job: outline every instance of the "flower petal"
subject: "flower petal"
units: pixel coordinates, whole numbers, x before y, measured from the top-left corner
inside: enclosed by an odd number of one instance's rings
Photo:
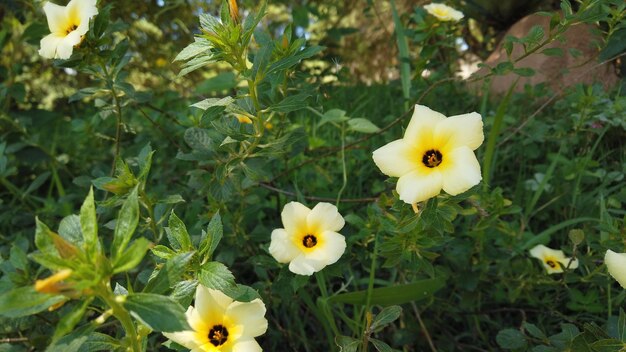
[[[307,232],[307,217],[311,211],[309,208],[298,202],[290,202],[284,206],[283,210],[281,213],[281,217],[284,228],[288,234],[292,236],[301,234]]]
[[[473,150],[477,149],[484,141],[483,122],[480,114],[473,112],[467,114],[452,116],[442,121],[436,125],[434,138],[437,145],[446,146],[441,149],[450,150],[463,146],[466,146]]]
[[[56,51],[56,57],[60,59],[69,59],[71,56],[73,51],[73,47],[81,42],[82,38],[75,30],[63,38],[58,44]]]
[[[68,17],[66,13],[66,7],[55,4],[50,2],[46,2],[43,7],[43,9],[46,15],[49,29],[51,33],[55,33],[64,34],[67,29],[68,25]]]
[[[604,260],[607,267],[609,273],[622,287],[622,288],[626,289],[626,253],[616,253],[611,250],[607,250]]]
[[[312,233],[320,233],[324,231],[338,231],[342,229],[345,224],[345,220],[340,214],[336,206],[329,203],[321,202],[316,205],[307,216],[307,228]]]
[[[401,200],[409,204],[417,203],[428,199],[437,196],[440,192],[442,188],[442,174],[437,170],[430,171],[423,167],[415,170],[410,173],[399,178],[396,189]]]
[[[543,261],[543,259],[546,255],[546,250],[550,250],[549,248],[544,245],[540,244],[529,250],[529,254],[533,257],[539,259]]]
[[[169,339],[191,350],[201,347],[196,340],[195,333],[192,331],[182,331],[178,332],[169,333],[163,332],[163,335]]]
[[[271,242],[269,247],[269,251],[272,256],[280,263],[286,263],[292,260],[301,253],[298,247],[294,244],[292,240],[288,234],[284,229],[274,229],[271,235]]]
[[[327,265],[323,262],[304,255],[306,254],[301,254],[295,258],[290,262],[289,269],[292,272],[299,275],[304,275],[309,276],[325,267]]]
[[[375,163],[381,171],[383,173],[391,177],[400,177],[412,171],[417,167],[413,155],[416,149],[402,139],[399,139],[379,148],[373,152],[373,159]]]
[[[98,10],[96,6],[97,0],[72,0],[68,3],[67,8],[68,17],[72,22],[72,23],[78,27],[75,31],[79,33],[77,34],[84,35],[88,31],[89,27],[89,20],[93,17],[98,14]]]
[[[467,147],[459,147],[447,153],[443,156],[443,161],[440,166],[443,182],[443,188],[445,192],[451,195],[457,195],[468,190],[482,181],[480,166],[473,151]]]
[[[431,134],[437,124],[446,119],[446,117],[442,114],[422,105],[415,105],[414,112],[405,132],[404,137],[405,141],[410,143],[417,142],[420,144],[431,144],[430,140],[424,140],[424,137],[428,137],[433,138]]]
[[[261,346],[257,343],[255,339],[251,338],[249,339],[245,339],[236,341],[232,347],[232,352],[262,352],[262,350]]]
[[[312,259],[323,263],[326,265],[332,264],[338,261],[345,251],[346,245],[345,237],[337,232],[331,231],[323,231],[319,236],[319,244],[315,247],[315,250],[307,253],[305,255],[308,259]]]
[[[195,308],[197,312],[206,325],[209,326],[222,323],[223,317],[226,310],[233,300],[220,291],[207,288],[202,285],[198,285],[196,290],[195,303]]]
[[[59,36],[54,33],[48,35],[41,39],[40,43],[40,47],[39,54],[43,57],[49,59],[54,59],[56,56],[57,48],[64,37]]]
[[[268,326],[268,322],[264,316],[266,312],[266,307],[260,299],[256,299],[250,302],[234,302],[227,309],[225,314],[230,321],[236,325],[240,325],[243,326],[242,337],[254,337],[259,336],[265,333]]]
[[[564,269],[567,268],[570,270],[578,268],[579,264],[579,262],[577,258],[571,258],[565,257],[557,260],[562,264],[562,268]],[[571,259],[571,264],[570,262]],[[569,264],[569,269],[568,267]]]

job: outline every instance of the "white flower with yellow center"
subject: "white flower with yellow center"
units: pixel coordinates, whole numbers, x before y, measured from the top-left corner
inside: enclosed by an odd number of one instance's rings
[[[609,273],[622,287],[622,288],[626,289],[626,253],[617,253],[607,249],[605,256],[604,261],[607,267]]]
[[[195,352],[250,352],[263,351],[254,338],[265,333],[269,323],[264,317],[266,310],[265,306],[259,298],[249,302],[239,302],[235,301],[218,290],[210,289],[198,284],[195,297],[195,306],[190,306],[186,312],[187,322],[193,330],[170,333],[162,333],[169,339]]]
[[[484,139],[482,117],[477,113],[472,113],[447,117],[424,106],[416,104],[413,115],[402,139],[396,140],[378,149],[373,152],[373,160],[383,173],[391,177],[399,177],[396,189],[401,200],[410,204],[414,204],[436,196],[443,190],[452,195],[456,195],[466,191],[480,182],[482,178],[479,164],[473,151],[481,145]]]
[[[555,250],[547,247],[543,245],[538,245],[533,247],[529,252],[532,257],[539,259],[542,263],[548,274],[561,273],[563,272],[563,268],[574,269],[578,268],[578,259],[565,257],[563,251],[559,250]]]
[[[98,14],[98,10],[96,7],[97,0],[72,0],[65,6],[60,6],[46,1],[43,8],[46,14],[49,28],[51,33],[41,39],[39,54],[46,58],[68,59],[72,54],[74,46],[78,45],[89,29],[89,22],[92,17]]]
[[[336,206],[328,203],[318,203],[312,210],[298,202],[289,202],[283,209],[281,216],[284,228],[275,229],[271,235],[271,243],[269,249],[270,254],[280,263],[289,263],[289,270],[296,274],[303,275],[311,275],[315,272],[322,270],[325,266],[335,263],[345,251],[346,247],[345,237],[338,233],[345,224],[344,218],[340,215]]]
[[[463,13],[451,7],[444,4],[432,3],[431,4],[425,5],[424,8],[428,13],[434,16],[441,21],[458,21],[464,17]]]

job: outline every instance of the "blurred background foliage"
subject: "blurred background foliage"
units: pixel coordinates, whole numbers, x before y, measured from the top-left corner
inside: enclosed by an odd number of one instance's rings
[[[387,1],[271,1],[260,25],[278,41],[288,27],[293,37],[326,47],[318,56],[302,61],[290,75],[284,96],[306,93],[308,106],[321,113],[340,108],[350,117],[364,117],[385,130],[373,134],[347,133],[321,121],[310,108],[291,111],[268,127],[268,140],[278,140],[289,133],[276,159],[255,157],[245,162],[238,174],[207,157],[203,135],[220,144],[219,134],[204,113],[189,106],[203,99],[233,95],[246,87],[225,63],[210,65],[180,77],[181,64],[173,59],[199,32],[199,14],[217,14],[222,2],[186,0],[138,0],[134,1],[100,1],[99,9],[110,4],[114,43],[128,39],[126,81],[137,93],[125,100],[121,144],[122,157],[132,170],[138,168],[141,152],[148,144],[155,151],[145,191],[155,205],[153,214],[139,224],[144,233],[155,223],[161,232],[173,207],[196,239],[218,210],[223,217],[225,238],[215,258],[228,266],[239,281],[258,290],[269,308],[270,329],[260,342],[269,351],[320,351],[329,348],[315,309],[318,292],[312,279],[293,276],[266,253],[270,231],[278,226],[281,206],[293,198],[313,204],[318,200],[335,201],[343,175],[340,151],[344,150],[349,185],[342,194],[341,212],[346,218],[349,250],[339,263],[327,269],[331,292],[364,290],[372,268],[376,270],[376,286],[410,283],[418,279],[445,278],[445,287],[426,299],[406,305],[400,322],[374,334],[394,347],[408,351],[429,349],[427,335],[440,350],[535,349],[539,351],[566,350],[585,331],[587,341],[614,338],[626,295],[600,266],[606,248],[625,252],[626,97],[623,76],[611,91],[599,85],[578,85],[561,92],[551,92],[543,83],[506,97],[470,93],[456,74],[466,59],[487,59],[513,23],[532,12],[560,10],[562,1],[474,0],[450,2],[466,14],[462,24],[451,26],[444,39],[434,36],[422,43],[425,1],[394,1],[408,38],[411,88],[405,100],[392,4]],[[36,215],[48,225],[76,212],[94,180],[111,176],[116,125],[103,97],[75,95],[80,89],[91,86],[92,77],[37,55],[40,38],[48,32],[41,1],[6,0],[0,4],[0,292],[27,285],[46,274],[24,255],[33,249]],[[386,181],[371,161],[371,150],[399,137],[407,121],[408,101],[417,101],[449,116],[476,110],[484,117],[486,136],[501,121],[488,183],[459,198],[442,196],[425,210],[426,224],[416,224],[412,210],[392,198],[393,183]],[[12,343],[0,344],[0,351],[41,350],[63,311],[22,318],[0,318],[0,335]],[[538,242],[578,253],[582,268],[559,276],[547,276],[526,251]],[[602,49],[616,56],[623,52],[624,24],[610,27],[608,17],[619,2],[600,1],[602,18],[597,19]],[[360,331],[348,318],[363,308],[341,303],[332,308],[344,335]],[[99,191],[99,217],[112,220],[116,198]],[[159,259],[153,256],[131,275],[143,286]],[[574,246],[567,235],[571,229],[583,229],[586,240]],[[238,2],[243,17],[258,5],[256,0]],[[381,237],[379,262],[369,266],[378,233]],[[249,133],[249,127],[229,116],[233,129]],[[150,349],[158,349],[165,338],[154,335],[149,342]],[[479,149],[481,164],[486,152]],[[600,325],[607,335],[593,328]],[[120,276],[119,282],[134,281]]]

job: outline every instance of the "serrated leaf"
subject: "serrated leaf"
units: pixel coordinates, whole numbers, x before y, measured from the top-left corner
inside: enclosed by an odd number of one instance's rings
[[[152,253],[158,257],[165,259],[169,259],[175,255],[176,255],[176,252],[168,247],[167,247],[163,245],[157,245],[151,249]]]
[[[292,56],[287,57],[277,61],[269,66],[267,74],[275,72],[289,68],[295,65],[302,60],[312,57],[320,52],[326,48],[319,46],[312,46],[306,48]]]
[[[138,224],[139,218],[139,213],[138,190],[136,186],[130,193],[120,209],[116,223],[111,249],[111,253],[113,258],[113,262],[117,262],[118,258],[126,248]]]
[[[270,107],[271,110],[282,113],[287,113],[305,108],[307,105],[306,99],[311,95],[308,93],[301,93],[295,95],[289,96],[284,99],[278,103]]]
[[[141,237],[132,242],[125,251],[123,251],[113,263],[113,273],[117,273],[129,271],[138,265],[143,259],[146,253],[152,244],[150,241],[142,237]]]
[[[379,313],[375,317],[372,322],[371,327],[370,325],[371,330],[375,330],[381,327],[383,327],[398,319],[403,309],[399,306],[390,306],[385,308]]]
[[[153,277],[147,284],[143,291],[144,292],[159,293],[165,293],[178,282],[181,280],[182,276],[187,269],[187,265],[192,258],[193,258],[194,252],[188,252],[176,255],[166,262],[156,276]]]
[[[172,209],[168,222],[168,227],[165,228],[167,236],[172,248],[178,251],[188,251],[192,249],[191,239],[189,235],[185,225],[176,215]]]
[[[132,316],[139,320],[151,329],[156,331],[165,332],[174,332],[192,329],[188,325],[183,307],[173,298],[151,293],[135,293],[127,296],[123,304],[125,308],[129,310]]]
[[[199,254],[201,258],[205,258],[202,260],[210,260],[214,253],[223,236],[223,228],[219,211],[213,215],[207,228],[207,232],[202,235],[199,245]]]
[[[198,109],[206,110],[212,107],[225,107],[231,104],[235,101],[235,99],[229,96],[222,98],[209,98],[196,103],[191,105],[193,107],[200,108]]]
[[[207,39],[199,37],[195,37],[195,41],[183,49],[176,57],[173,61],[185,61],[190,59],[202,53],[204,53],[210,50],[212,46],[210,42]]]
[[[97,237],[97,223],[93,190],[90,186],[90,190],[81,207],[80,212],[80,219],[81,229],[87,253],[91,255],[95,253],[95,249],[97,245],[98,238]]]
[[[599,352],[623,352],[626,348],[626,344],[616,339],[601,339],[589,345],[594,351]]]
[[[233,275],[227,267],[223,263],[212,261],[214,262],[208,262],[202,265],[198,277],[199,282],[206,287],[222,291],[226,290],[235,286],[235,280]]]

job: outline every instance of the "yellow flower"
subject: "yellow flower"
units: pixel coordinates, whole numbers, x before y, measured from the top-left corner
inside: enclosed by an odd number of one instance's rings
[[[89,29],[89,20],[98,13],[96,6],[97,0],[72,0],[64,7],[48,2],[45,3],[43,9],[46,14],[49,28],[51,33],[41,39],[39,54],[46,58],[68,59],[71,55],[74,47],[80,43],[83,37]]]
[[[298,202],[289,202],[283,209],[281,216],[284,228],[275,229],[271,235],[271,243],[269,249],[270,254],[280,263],[289,263],[289,270],[296,274],[303,275],[311,275],[315,272],[322,270],[325,266],[335,263],[345,251],[346,246],[345,237],[336,232],[343,228],[345,221],[338,211],[337,207],[328,203],[318,203],[312,210]]]
[[[186,312],[187,322],[193,330],[170,333],[163,333],[167,338],[195,352],[250,352],[263,351],[254,338],[265,333],[269,323],[264,317],[266,310],[265,306],[259,298],[249,302],[236,302],[218,290],[210,289],[198,284],[195,297],[195,306],[190,306]]]
[[[563,251],[559,250],[555,250],[547,247],[543,245],[538,245],[533,247],[529,252],[532,257],[539,259],[542,263],[548,274],[561,273],[563,272],[563,268],[567,267],[569,264],[569,269],[576,269],[578,266],[578,259],[573,259],[565,257]]]
[[[240,123],[243,124],[252,124],[252,120],[247,116],[243,115],[235,115],[235,116]]]
[[[451,7],[444,4],[432,3],[431,4],[425,5],[424,8],[428,13],[434,16],[441,21],[458,21],[464,17],[463,13]]]
[[[442,189],[453,196],[466,191],[480,182],[482,178],[479,164],[473,152],[481,145],[484,139],[482,118],[478,113],[472,113],[448,117],[436,112],[425,106],[416,105],[411,119],[405,132],[403,139],[396,140],[378,149],[373,152],[373,160],[382,172],[391,177],[399,177],[396,189],[401,200],[410,204],[421,202],[438,195]]]
[[[37,280],[35,283],[35,290],[42,293],[56,294],[65,289],[69,287],[63,281],[72,275],[72,270],[68,269],[64,269],[60,271],[45,279],[41,280]]]
[[[607,267],[609,273],[622,287],[622,288],[626,289],[626,253],[617,253],[607,249],[604,260]]]

